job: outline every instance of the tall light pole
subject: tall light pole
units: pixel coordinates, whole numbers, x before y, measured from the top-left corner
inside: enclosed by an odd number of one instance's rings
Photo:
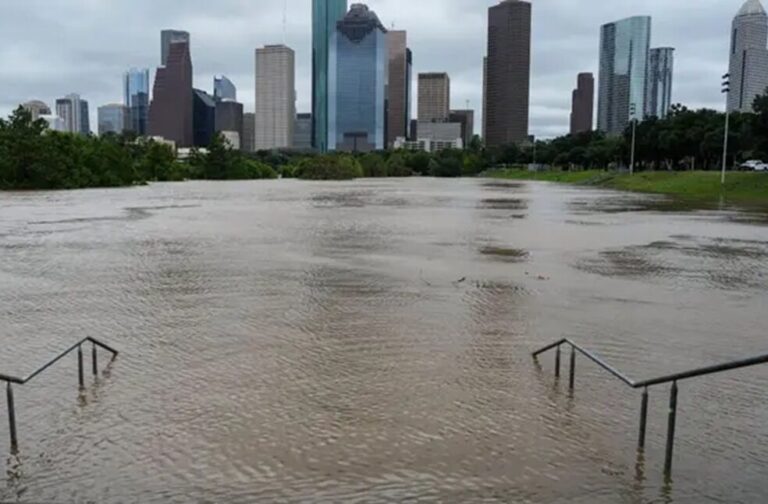
[[[722,91],[726,96],[726,113],[725,126],[724,141],[723,154],[722,171],[721,184],[724,185],[726,178],[727,157],[729,134],[729,128],[730,106],[729,100],[730,92],[730,74],[728,73],[721,78],[723,79],[722,86]]]
[[[634,173],[635,159],[636,137],[636,130],[637,122],[635,117],[636,115],[636,104],[633,102],[630,106],[630,115],[632,123],[632,135],[631,152],[630,173],[631,177]]]

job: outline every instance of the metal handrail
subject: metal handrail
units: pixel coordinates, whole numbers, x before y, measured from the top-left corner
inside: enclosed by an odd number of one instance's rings
[[[11,452],[14,454],[18,453],[18,445],[16,425],[14,396],[12,384],[24,385],[38,376],[69,354],[77,350],[78,354],[78,371],[79,387],[81,391],[85,389],[84,369],[82,345],[86,343],[92,343],[92,368],[94,376],[98,376],[98,357],[97,348],[99,347],[111,353],[112,357],[110,362],[115,360],[119,353],[117,350],[91,337],[86,337],[73,345],[32,373],[24,378],[20,378],[3,374],[0,374],[0,381],[6,382],[7,386],[7,395],[9,422],[11,442]]]
[[[678,382],[699,377],[768,363],[768,354],[758,356],[700,368],[661,377],[640,381],[635,381],[605,361],[596,354],[584,348],[567,337],[533,352],[533,358],[538,362],[539,356],[551,350],[556,350],[555,363],[555,375],[559,380],[561,364],[561,346],[571,346],[569,385],[571,392],[575,387],[575,377],[576,353],[581,354],[620,380],[626,385],[634,389],[644,389],[641,406],[640,423],[640,430],[638,448],[644,450],[646,437],[649,394],[649,388],[654,386],[672,383],[670,394],[670,408],[669,413],[665,463],[665,474],[667,478],[671,478],[677,414]]]

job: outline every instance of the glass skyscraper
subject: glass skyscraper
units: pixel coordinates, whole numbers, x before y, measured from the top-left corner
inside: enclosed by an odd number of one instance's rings
[[[193,89],[193,143],[195,147],[207,148],[210,144],[216,131],[215,125],[216,111],[216,103],[213,97],[204,91],[197,89]]]
[[[598,114],[598,129],[609,134],[622,134],[631,119],[641,120],[646,109],[646,91],[651,31],[651,18],[647,16],[637,16],[601,26]]]
[[[237,101],[237,91],[235,86],[230,79],[223,75],[214,77],[214,98],[218,100],[228,100]]]
[[[375,13],[362,4],[353,4],[348,14],[339,23],[332,37],[329,56],[328,119],[328,149],[356,152],[386,149],[386,96],[389,64],[387,31]]]
[[[649,53],[647,92],[645,115],[648,117],[654,116],[664,120],[666,117],[671,107],[671,99],[673,76],[673,69],[674,49],[669,47],[651,49]]]
[[[117,104],[111,104],[98,107],[98,132],[100,136],[109,133],[121,134],[130,127],[130,110],[125,105]]]
[[[331,37],[336,30],[337,22],[343,18],[347,11],[347,0],[312,0],[313,31],[312,76],[312,114],[313,122],[312,135],[314,148],[322,152],[327,151],[328,106],[328,78],[329,46]]]
[[[142,136],[147,134],[147,128],[149,108],[150,88],[149,69],[137,69],[133,68],[124,74],[124,105],[129,108],[131,123],[129,129],[138,135]]]

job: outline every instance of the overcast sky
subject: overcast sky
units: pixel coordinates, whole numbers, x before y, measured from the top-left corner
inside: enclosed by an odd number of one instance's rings
[[[175,28],[191,32],[195,87],[211,91],[213,74],[229,75],[238,88],[238,99],[251,111],[254,103],[254,48],[284,41],[297,52],[297,111],[311,111],[311,0],[0,0],[0,115],[5,116],[19,103],[38,98],[53,106],[56,98],[76,91],[90,102],[93,129],[98,105],[122,101],[121,74],[129,67],[150,67],[153,76],[160,57],[160,29]],[[597,76],[600,24],[635,15],[653,16],[652,46],[676,47],[673,100],[694,107],[723,108],[719,77],[727,71],[730,22],[744,0],[533,0],[531,133],[546,138],[568,131],[571,93],[578,72],[591,71]],[[497,0],[369,0],[368,5],[377,12],[385,26],[406,29],[414,56],[414,72],[447,71],[452,78],[452,107],[465,108],[467,100],[480,116],[483,57],[486,51],[487,8]],[[284,2],[288,21],[283,29]]]

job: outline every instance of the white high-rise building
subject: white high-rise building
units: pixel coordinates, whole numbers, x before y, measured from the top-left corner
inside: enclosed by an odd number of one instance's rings
[[[295,54],[293,50],[284,45],[269,45],[256,50],[255,67],[256,84],[255,101],[255,136],[254,149],[259,150],[266,150],[292,147],[296,109],[295,74]]]
[[[730,69],[730,93],[728,97],[728,111],[751,112],[755,97],[765,93],[768,86],[768,16],[759,0],[747,0],[740,9],[733,21],[731,36]]]
[[[82,99],[78,94],[70,94],[63,98],[56,100],[56,115],[62,119],[64,124],[64,131],[72,133],[77,133],[86,135],[90,134],[89,109],[87,101]]]

